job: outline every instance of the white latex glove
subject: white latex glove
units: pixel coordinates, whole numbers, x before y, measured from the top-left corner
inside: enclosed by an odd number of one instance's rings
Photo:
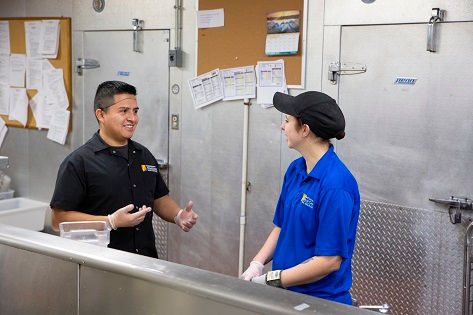
[[[246,271],[240,276],[240,280],[241,279],[248,281],[252,280],[254,277],[261,276],[263,271],[264,266],[261,262],[254,260],[250,263],[250,264]]]
[[[152,210],[151,207],[147,207],[144,205],[140,208],[134,213],[130,213],[134,208],[133,203],[119,209],[112,214],[108,216],[109,222],[111,227],[115,230],[120,227],[132,227],[137,225],[141,223],[145,218],[146,214]]]
[[[251,281],[252,282],[260,284],[262,284],[266,285],[266,274],[265,274],[255,277],[252,278]]]
[[[193,201],[189,201],[185,208],[180,210],[174,219],[174,221],[183,231],[188,232],[196,223],[198,216],[192,209],[193,205]]]

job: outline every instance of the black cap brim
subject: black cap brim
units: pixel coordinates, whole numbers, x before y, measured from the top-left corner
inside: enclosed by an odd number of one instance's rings
[[[276,109],[281,112],[292,116],[298,116],[298,114],[296,111],[294,104],[295,101],[293,96],[279,92],[276,92],[273,97],[273,104]]]

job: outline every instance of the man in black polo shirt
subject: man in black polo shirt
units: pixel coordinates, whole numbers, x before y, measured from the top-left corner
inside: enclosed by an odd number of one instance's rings
[[[57,230],[60,222],[99,220],[108,222],[112,228],[109,247],[157,258],[152,223],[152,210],[164,220],[175,223],[184,231],[189,231],[196,222],[198,216],[192,209],[192,200],[182,210],[169,195],[169,191],[159,173],[157,161],[148,149],[131,139],[138,123],[138,109],[135,87],[121,81],[106,81],[99,85],[95,97],[94,104],[95,114],[100,126],[99,131],[86,143],[70,154],[62,163],[59,169],[54,193],[50,205],[52,209],[52,227]]]

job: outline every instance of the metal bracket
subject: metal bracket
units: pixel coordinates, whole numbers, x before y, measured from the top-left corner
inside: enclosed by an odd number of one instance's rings
[[[141,52],[143,51],[139,48],[138,39],[138,31],[141,31],[144,25],[144,21],[136,18],[134,18],[133,20],[132,18],[133,32],[133,51],[136,52]]]
[[[338,79],[338,76],[343,75],[349,75],[365,73],[367,69],[366,65],[353,63],[341,63],[337,61],[338,62],[333,62],[329,64],[328,79],[333,85],[337,84]]]
[[[427,46],[426,50],[430,52],[436,52],[437,50],[437,33],[438,35],[437,28],[437,23],[443,21],[445,14],[446,11],[438,8],[432,8],[432,15],[430,19],[428,24],[427,37]]]
[[[82,58],[78,58],[76,61],[75,66],[76,71],[80,77],[83,73],[83,69],[90,69],[99,68],[100,66],[100,64],[98,60]]]
[[[450,220],[452,224],[461,223],[462,211],[467,210],[473,210],[473,200],[466,197],[461,197],[451,196],[450,199],[439,199],[429,198],[430,201],[441,204],[446,205],[449,207],[448,211],[450,216]]]

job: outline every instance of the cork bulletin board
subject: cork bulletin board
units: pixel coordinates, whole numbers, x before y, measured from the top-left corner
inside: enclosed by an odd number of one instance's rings
[[[10,46],[11,54],[26,54],[25,29],[24,22],[28,21],[47,20],[59,20],[60,24],[59,45],[57,57],[56,59],[48,59],[53,66],[58,69],[63,69],[64,83],[69,102],[69,111],[71,110],[72,98],[71,99],[72,89],[72,85],[71,70],[72,66],[71,61],[71,18],[49,17],[27,17],[25,18],[0,18],[0,20],[9,21],[10,41]],[[36,128],[36,122],[30,107],[28,105],[28,118],[25,128]],[[24,128],[23,127],[20,122],[8,119],[8,115],[1,115],[7,126]],[[27,90],[27,94],[29,101],[37,92],[37,90]],[[69,127],[69,131],[71,131],[71,123],[72,119],[70,119]]]
[[[216,68],[220,69],[251,65],[256,65],[258,61],[267,61],[283,59],[285,63],[286,78],[287,84],[291,87],[304,87],[305,53],[305,43],[306,9],[307,5],[304,0],[244,0],[232,1],[210,0],[199,0],[198,10],[224,9],[224,26],[215,28],[204,28],[198,29],[197,39],[198,43],[197,56],[197,75],[208,72]],[[266,34],[266,13],[289,10],[300,10],[300,26],[299,49],[297,55],[265,56]]]

